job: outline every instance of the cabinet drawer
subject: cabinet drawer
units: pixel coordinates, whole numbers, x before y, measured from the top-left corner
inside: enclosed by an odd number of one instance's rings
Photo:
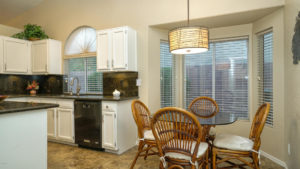
[[[42,103],[55,104],[57,103],[55,99],[52,99],[40,98],[40,102]]]
[[[116,112],[117,110],[117,104],[114,102],[102,102],[102,110],[105,111],[112,111]]]
[[[68,108],[73,109],[74,105],[74,101],[72,100],[67,99],[69,100],[66,99],[57,99],[56,102],[57,100],[57,104],[59,104],[59,107],[64,108]]]

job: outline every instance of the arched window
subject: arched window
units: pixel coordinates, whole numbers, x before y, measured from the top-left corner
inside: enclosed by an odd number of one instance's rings
[[[65,47],[65,55],[67,56],[78,55],[95,55],[96,51],[96,31],[94,28],[87,26],[81,26],[74,30],[69,36],[66,42]]]
[[[81,26],[72,31],[67,40],[65,44],[65,48],[64,52],[65,56],[65,73],[68,79],[68,84],[67,82],[64,88],[65,92],[70,92],[71,88],[70,83],[74,77],[78,77],[81,88],[80,93],[93,93],[93,94],[97,93],[102,94],[102,73],[96,71],[96,33],[95,29],[87,26]],[[76,81],[72,89],[74,94],[76,91]]]

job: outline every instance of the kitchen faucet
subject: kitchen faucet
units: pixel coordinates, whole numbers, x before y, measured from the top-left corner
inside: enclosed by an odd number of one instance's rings
[[[73,77],[71,83],[70,84],[70,88],[71,90],[70,95],[74,95],[73,94],[72,90],[73,92],[72,87],[74,84],[75,78],[77,80],[76,91],[76,95],[79,95],[80,89],[81,91],[81,86],[80,86],[78,77]]]

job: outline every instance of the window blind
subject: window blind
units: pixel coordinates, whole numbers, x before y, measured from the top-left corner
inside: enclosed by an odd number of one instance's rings
[[[220,111],[223,113],[233,113],[241,119],[248,119],[248,39],[241,39],[243,40],[238,40],[219,42],[215,42],[215,99],[219,106]]]
[[[103,85],[102,78],[103,80],[102,74],[101,72],[97,72],[96,57],[90,57],[86,58],[86,73],[87,83],[86,81],[87,88],[87,92],[90,93],[102,93]]]
[[[210,45],[209,52],[185,56],[184,71],[184,80],[185,78],[184,87],[185,91],[184,98],[185,108],[187,108],[191,101],[195,98],[201,96],[206,96],[214,98],[218,104],[221,112],[224,113],[235,113],[237,117],[244,119],[248,119],[248,39],[240,39],[236,40],[232,40],[216,42],[211,42]]]
[[[169,51],[169,46],[168,42],[164,41],[161,41],[160,44],[160,90],[161,96],[160,94],[161,100],[161,107],[166,107],[175,106],[175,68],[176,70],[175,58]]]
[[[259,106],[265,102],[269,102],[271,105],[269,114],[267,118],[266,124],[273,126],[273,32],[269,31],[269,32],[259,35],[258,40],[258,53],[259,51],[258,58],[258,96],[258,100]]]
[[[67,63],[67,68],[66,72],[68,72],[68,76],[69,80],[74,79],[72,78],[78,77],[81,88],[80,94],[81,93],[103,93],[102,88],[103,90],[102,74],[101,72],[97,72],[96,69],[96,57],[89,57],[85,58],[78,58],[68,59],[64,61]],[[77,82],[75,82],[73,89],[72,87],[73,93],[77,92],[76,91],[76,87]],[[68,91],[70,91],[70,85],[68,85]]]
[[[200,96],[205,96],[213,98],[213,49],[212,51],[213,46],[214,45],[210,44],[210,49],[208,52],[197,54],[187,55],[184,59],[184,89],[185,87],[184,94],[184,104],[187,110],[189,104],[190,104],[193,99]]]

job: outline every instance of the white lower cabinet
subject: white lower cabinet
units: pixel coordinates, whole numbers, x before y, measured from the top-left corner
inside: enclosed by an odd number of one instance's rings
[[[102,147],[107,149],[116,150],[117,150],[117,141],[116,143],[117,130],[116,130],[117,128],[116,123],[117,125],[116,118],[116,113],[113,111],[104,110],[102,113],[102,137],[103,135],[102,142]]]
[[[57,138],[58,140],[74,142],[74,122],[73,109],[57,108]]]
[[[120,154],[135,146],[137,142],[137,130],[131,111],[131,100],[125,100],[123,101],[102,101],[102,147],[106,150],[104,151]]]
[[[52,108],[47,110],[47,124],[48,140],[51,141],[55,141],[69,143],[75,143],[74,134],[74,107],[73,109],[74,100],[70,99],[56,99],[42,98],[26,97],[23,97],[19,98],[8,98],[7,101],[28,102],[46,103],[55,104],[59,104],[59,108]]]
[[[50,108],[52,109],[48,109],[47,112],[47,128],[48,138],[55,138],[56,136],[56,108]]]

